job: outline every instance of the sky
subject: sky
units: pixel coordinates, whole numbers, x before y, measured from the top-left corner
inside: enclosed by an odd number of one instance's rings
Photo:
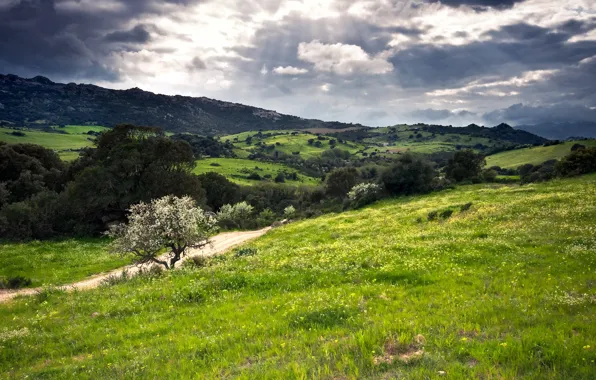
[[[29,77],[43,75],[57,82],[89,83],[116,89],[137,87],[157,93],[202,96],[246,104],[302,117],[379,126],[419,122],[453,125],[477,124],[491,126],[504,122],[514,125],[570,121],[596,121],[596,0],[284,0],[0,0],[0,73]]]

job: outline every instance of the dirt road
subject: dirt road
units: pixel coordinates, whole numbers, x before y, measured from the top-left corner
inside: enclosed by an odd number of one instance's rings
[[[178,266],[185,260],[191,257],[199,255],[210,256],[222,253],[237,245],[261,236],[272,228],[268,227],[263,229],[255,231],[247,231],[223,233],[215,236],[211,239],[212,244],[200,249],[191,249],[187,254],[177,265]],[[64,290],[69,291],[90,289],[98,287],[107,277],[114,275],[120,275],[124,269],[130,275],[136,274],[142,269],[147,269],[151,264],[142,266],[131,265],[113,270],[109,272],[103,273],[81,281],[60,286]],[[28,288],[13,291],[5,290],[0,290],[0,303],[8,301],[17,296],[26,295],[33,295],[42,288]]]

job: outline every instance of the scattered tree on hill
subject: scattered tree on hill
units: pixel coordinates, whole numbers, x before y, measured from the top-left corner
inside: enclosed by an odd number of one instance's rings
[[[448,179],[456,182],[460,182],[468,180],[475,181],[481,181],[482,168],[487,164],[483,156],[475,153],[471,150],[463,150],[455,153],[453,157],[448,162],[445,168],[445,172]]]
[[[381,174],[381,181],[388,192],[394,195],[406,195],[429,192],[433,189],[432,184],[437,174],[431,164],[408,154],[403,156],[392,166]]]
[[[217,220],[203,211],[192,198],[187,196],[180,198],[173,196],[168,196],[146,203],[141,203],[131,206],[128,224],[120,224],[113,226],[107,234],[115,239],[112,244],[112,250],[117,253],[134,255],[138,263],[157,263],[168,269],[173,269],[178,261],[185,255],[188,248],[201,248],[209,243],[209,237],[217,231]],[[166,258],[160,258],[159,254],[165,247],[171,251]]]

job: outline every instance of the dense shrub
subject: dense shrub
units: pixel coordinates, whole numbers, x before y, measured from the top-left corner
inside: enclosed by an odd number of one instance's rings
[[[519,167],[518,171],[520,175],[520,183],[525,184],[525,183],[540,182],[550,180],[555,177],[556,173],[555,169],[557,161],[555,160],[550,160],[538,165],[526,164]]]
[[[213,172],[209,172],[198,176],[199,182],[206,192],[206,204],[213,210],[218,210],[225,204],[233,204],[239,201],[241,196],[240,187],[236,184],[230,181],[223,175]]]
[[[5,278],[0,278],[0,289],[18,289],[30,286],[32,284],[32,280],[28,278],[21,276],[15,276],[11,277]]]
[[[268,226],[270,225],[276,220],[277,216],[271,209],[267,208],[259,213],[256,220],[257,224],[259,227]]]
[[[254,207],[244,201],[233,205],[227,204],[221,207],[217,214],[217,219],[220,226],[226,228],[248,228],[254,225],[253,215]]]
[[[326,178],[325,188],[328,195],[336,197],[343,197],[349,192],[352,187],[358,183],[360,179],[358,171],[352,167],[348,167],[346,168],[340,168],[333,171],[328,174]]]
[[[457,151],[452,158],[448,162],[445,168],[446,177],[451,180],[457,182],[470,181],[475,182],[479,182],[482,180],[481,176],[482,168],[487,164],[483,156],[475,153],[471,150]]]
[[[372,183],[361,183],[353,187],[348,194],[348,198],[351,202],[353,207],[362,207],[372,203],[381,198],[381,189],[379,185]]]
[[[431,192],[432,188],[433,179],[438,175],[430,163],[414,157],[410,155],[404,155],[391,167],[383,172],[381,176],[381,181],[385,188],[390,194],[397,195],[406,195]]]
[[[283,214],[286,219],[291,219],[295,216],[296,212],[296,208],[295,210],[294,206],[290,205],[285,208]]]
[[[578,149],[565,156],[556,166],[556,171],[558,175],[566,177],[575,176],[589,173],[596,172],[596,147],[592,147],[590,148]]]

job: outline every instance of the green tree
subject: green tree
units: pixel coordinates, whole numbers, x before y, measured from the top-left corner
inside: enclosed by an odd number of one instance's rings
[[[381,181],[388,192],[394,195],[407,195],[421,193],[426,193],[432,191],[432,184],[437,175],[431,164],[426,161],[414,157],[410,155],[404,155],[392,166],[384,171],[381,176]]]
[[[470,150],[457,151],[452,158],[448,162],[445,168],[445,174],[448,179],[456,182],[460,182],[468,180],[475,181],[481,181],[482,168],[486,165],[485,157]]]
[[[355,185],[360,181],[359,173],[355,168],[351,167],[341,168],[335,170],[331,172],[327,175],[326,180],[325,186],[327,194],[336,197],[344,197],[352,188]]]

